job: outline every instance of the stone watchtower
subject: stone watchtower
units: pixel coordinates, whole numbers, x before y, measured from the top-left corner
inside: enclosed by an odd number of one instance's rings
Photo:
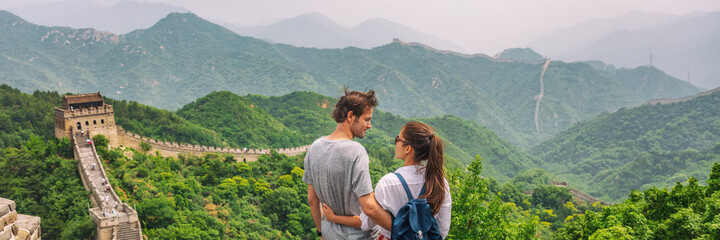
[[[112,142],[117,142],[117,130],[114,119],[114,115],[112,106],[104,103],[103,97],[99,93],[94,93],[74,95],[64,95],[62,102],[62,108],[54,107],[55,135],[59,140],[65,137],[70,138],[72,133],[83,131],[92,135],[103,134]]]

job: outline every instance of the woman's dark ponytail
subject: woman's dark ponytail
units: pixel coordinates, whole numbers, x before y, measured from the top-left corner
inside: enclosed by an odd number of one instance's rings
[[[425,175],[425,183],[426,191],[424,195],[417,198],[426,198],[432,209],[433,214],[437,214],[444,200],[446,191],[445,178],[443,143],[441,138],[434,134],[434,130],[426,124],[413,121],[407,123],[403,129],[403,137],[408,141],[415,151],[414,159],[417,161],[427,160]]]

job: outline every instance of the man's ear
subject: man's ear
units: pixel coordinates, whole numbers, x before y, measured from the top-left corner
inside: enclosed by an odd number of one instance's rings
[[[350,120],[348,121],[352,122],[358,117],[354,115],[353,111],[348,111],[347,115],[346,120]]]

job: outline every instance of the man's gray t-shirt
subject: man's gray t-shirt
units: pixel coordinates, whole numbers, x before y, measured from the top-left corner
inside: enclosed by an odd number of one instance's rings
[[[326,203],[332,208],[336,215],[358,216],[363,213],[357,197],[367,195],[373,191],[369,171],[369,158],[365,149],[361,144],[351,140],[328,140],[322,136],[311,145],[304,159],[304,169],[303,182],[313,186],[316,193],[322,203]],[[370,239],[370,232],[329,222],[323,219],[321,227],[324,239]]]

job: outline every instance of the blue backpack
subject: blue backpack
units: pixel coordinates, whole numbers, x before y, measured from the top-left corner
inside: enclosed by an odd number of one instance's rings
[[[414,199],[411,194],[407,184],[403,177],[399,173],[395,173],[401,182],[409,200],[406,204],[401,207],[396,216],[393,216],[391,235],[391,239],[395,240],[414,239],[442,239],[437,221],[434,217],[430,205],[426,199]],[[419,196],[423,195],[425,192],[425,186],[423,186]]]

